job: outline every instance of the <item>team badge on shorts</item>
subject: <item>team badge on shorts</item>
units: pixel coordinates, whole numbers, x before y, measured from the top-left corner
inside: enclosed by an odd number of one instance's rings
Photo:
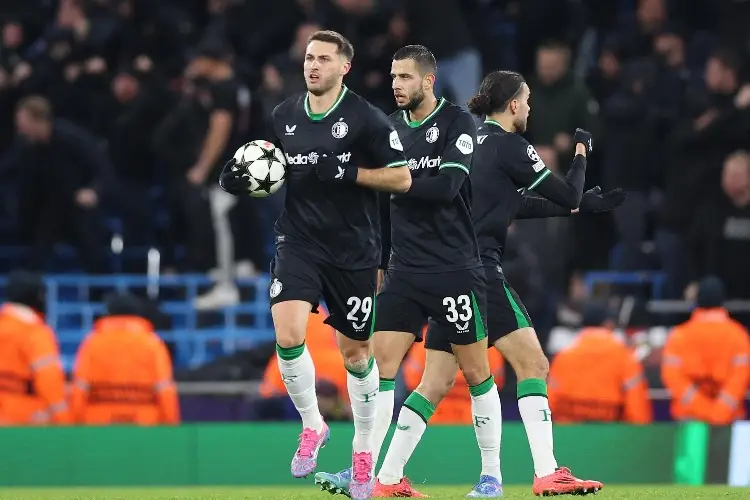
[[[281,282],[277,279],[275,277],[271,284],[269,290],[270,297],[273,298],[277,297],[281,292],[283,287]]]
[[[346,136],[348,132],[348,125],[344,121],[340,121],[333,124],[332,129],[332,136],[337,139],[340,139]]]

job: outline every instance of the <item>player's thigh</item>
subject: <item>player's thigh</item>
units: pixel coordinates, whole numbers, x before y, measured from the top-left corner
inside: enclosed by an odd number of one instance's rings
[[[427,399],[436,405],[444,398],[453,387],[459,368],[456,358],[452,352],[439,351],[427,348],[426,352],[425,367],[420,383],[416,390]]]
[[[490,279],[488,283],[488,318],[490,342],[498,349],[506,360],[513,368],[519,380],[527,378],[545,378],[548,372],[549,364],[535,331],[529,315],[520,298],[512,287],[503,279]]]
[[[486,351],[487,345],[486,314],[486,281],[483,269],[471,269],[439,274],[432,288],[433,298],[429,314],[435,324],[434,328],[441,338],[449,342],[469,385],[475,385],[484,381],[491,375]]]
[[[321,271],[321,278],[323,285],[322,294],[329,312],[329,316],[325,322],[331,326],[345,337],[344,342],[348,339],[358,343],[368,343],[373,331],[375,312],[375,297],[377,282],[377,267],[361,270],[346,270],[327,265]]]
[[[382,376],[386,378],[393,378],[409,348],[414,341],[421,342],[423,326],[428,319],[420,303],[421,293],[414,283],[413,274],[394,271],[389,271],[385,276],[379,293],[376,300],[376,313],[374,328],[375,332],[374,345],[378,366]]]
[[[489,342],[492,344],[510,334],[524,328],[534,328],[531,319],[523,303],[515,291],[502,276],[493,275],[493,270],[487,270],[487,286],[486,290],[487,302],[487,322]]]
[[[283,347],[290,347],[299,345],[304,341],[308,317],[311,310],[316,312],[322,288],[320,277],[320,270],[315,260],[296,247],[278,245],[270,266],[270,276],[271,280],[269,290],[271,309],[277,341]]]

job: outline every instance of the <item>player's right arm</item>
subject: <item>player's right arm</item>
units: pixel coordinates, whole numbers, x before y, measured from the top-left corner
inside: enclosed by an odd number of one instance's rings
[[[366,134],[367,148],[378,167],[374,168],[357,168],[355,183],[359,185],[382,191],[401,193],[408,191],[412,183],[412,178],[399,136],[383,112],[371,106],[370,111],[364,134]]]
[[[560,177],[554,174],[549,170],[532,145],[520,136],[513,135],[508,137],[513,143],[507,146],[502,145],[499,154],[503,156],[510,155],[509,159],[505,164],[509,174],[516,183],[527,190],[532,190],[555,203],[568,210],[578,209],[582,196],[585,179],[586,161],[586,152],[584,147],[578,148],[573,163],[565,178]]]

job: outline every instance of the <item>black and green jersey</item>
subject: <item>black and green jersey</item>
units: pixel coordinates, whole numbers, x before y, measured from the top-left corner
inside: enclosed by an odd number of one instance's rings
[[[406,162],[399,136],[384,113],[344,86],[336,102],[326,113],[318,114],[311,113],[306,92],[288,99],[277,106],[272,112],[273,142],[281,147],[287,159],[285,208],[275,226],[278,241],[301,245],[325,261],[339,268],[353,270],[374,267],[379,264],[381,251],[379,210],[376,191],[354,185],[333,186],[318,179],[314,167],[322,154],[336,154],[341,161],[363,168],[375,168],[404,166]]]
[[[390,211],[391,227],[391,251],[389,268],[414,272],[441,272],[480,267],[479,253],[471,216],[471,182],[469,178],[473,163],[476,132],[476,127],[472,117],[461,108],[443,99],[439,99],[434,111],[421,121],[412,123],[407,112],[399,111],[389,116],[401,139],[412,176],[412,187],[408,193],[391,195]]]

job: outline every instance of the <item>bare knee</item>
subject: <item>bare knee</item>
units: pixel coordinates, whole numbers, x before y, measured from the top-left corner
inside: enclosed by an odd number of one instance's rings
[[[371,345],[369,341],[358,341],[346,338],[339,333],[339,346],[346,368],[350,371],[356,373],[363,373],[367,371],[372,356],[371,351]]]

